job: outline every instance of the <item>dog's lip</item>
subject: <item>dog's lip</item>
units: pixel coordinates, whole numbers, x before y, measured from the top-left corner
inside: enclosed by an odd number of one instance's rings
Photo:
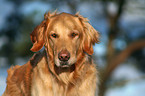
[[[71,66],[67,63],[69,62],[65,62],[61,61],[60,63],[60,67],[69,67]]]
[[[61,65],[62,68],[67,68],[71,66],[68,65]]]

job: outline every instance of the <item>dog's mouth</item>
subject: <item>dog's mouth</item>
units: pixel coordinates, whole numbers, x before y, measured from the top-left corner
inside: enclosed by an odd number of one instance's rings
[[[58,66],[55,64],[54,68],[56,73],[59,74],[60,74],[64,72],[73,72],[75,69],[75,64],[70,65],[70,64],[67,63],[69,62],[60,62],[60,66]]]
[[[60,67],[65,68],[71,67],[70,66],[67,61],[61,61],[60,63]]]

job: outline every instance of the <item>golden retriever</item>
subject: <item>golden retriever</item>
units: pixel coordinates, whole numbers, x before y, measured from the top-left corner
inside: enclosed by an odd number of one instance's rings
[[[34,30],[30,35],[33,45],[31,49],[34,52],[36,52],[32,58],[28,62],[22,66],[18,66],[12,67],[8,70],[7,85],[6,89],[3,96],[95,96],[95,91],[97,90],[97,86],[98,80],[96,67],[91,58],[91,56],[93,53],[93,45],[99,41],[99,33],[89,24],[87,19],[78,14],[73,15],[66,13],[49,13],[44,15],[44,20]],[[41,52],[38,52],[43,47],[44,45],[45,50]]]

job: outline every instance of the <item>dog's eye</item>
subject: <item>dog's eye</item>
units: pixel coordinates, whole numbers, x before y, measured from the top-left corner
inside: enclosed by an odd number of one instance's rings
[[[72,32],[71,37],[74,37],[78,35],[77,33],[73,33]]]
[[[59,37],[58,36],[57,34],[53,33],[51,36],[55,38]]]

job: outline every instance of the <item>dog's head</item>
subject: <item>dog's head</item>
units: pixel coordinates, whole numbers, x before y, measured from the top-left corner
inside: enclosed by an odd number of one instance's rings
[[[34,52],[39,51],[44,45],[46,49],[50,59],[54,61],[54,64],[58,67],[68,67],[75,63],[77,61],[77,57],[79,53],[83,53],[84,52],[90,55],[94,54],[93,53],[93,44],[97,43],[98,41],[99,35],[97,31],[89,24],[87,19],[78,14],[74,15],[69,14],[67,13],[63,13],[59,14],[55,13],[52,14],[48,13],[49,14],[45,14],[45,17],[41,24],[37,26],[31,34],[30,36],[32,41],[33,45],[31,49]]]

